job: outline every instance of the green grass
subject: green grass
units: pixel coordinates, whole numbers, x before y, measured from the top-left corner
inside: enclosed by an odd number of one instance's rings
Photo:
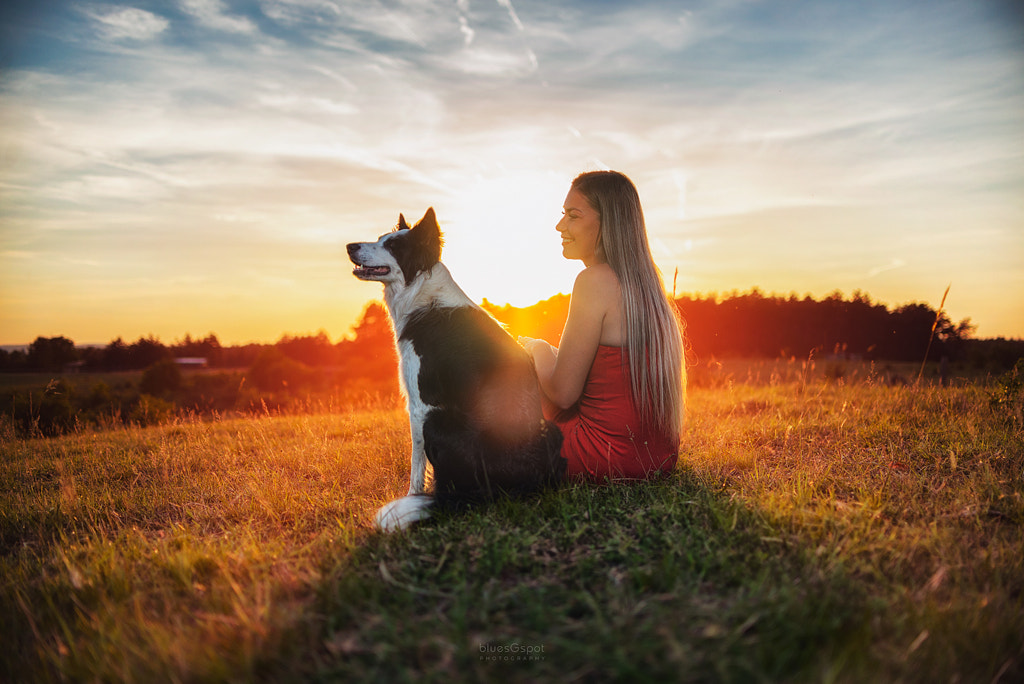
[[[384,536],[369,527],[374,509],[407,489],[408,428],[403,411],[382,411],[199,422],[28,440],[0,439],[0,681],[668,681],[1011,682],[1024,678],[1024,451],[1020,427],[1006,411],[994,410],[982,386],[939,389],[812,381],[693,389],[679,469],[663,482],[567,487],[525,503],[506,502],[469,514],[437,518],[407,533]]]

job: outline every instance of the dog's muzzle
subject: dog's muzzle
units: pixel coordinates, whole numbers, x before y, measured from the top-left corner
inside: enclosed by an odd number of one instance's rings
[[[346,248],[350,259],[356,267],[353,270],[353,275],[358,278],[363,279],[377,279],[388,275],[391,270],[388,266],[376,266],[363,264],[360,254],[362,243],[349,243]]]

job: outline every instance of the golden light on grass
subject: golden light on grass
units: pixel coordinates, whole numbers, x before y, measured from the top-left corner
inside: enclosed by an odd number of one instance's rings
[[[394,680],[425,667],[456,677],[455,665],[475,662],[476,634],[542,635],[555,658],[525,667],[523,679],[550,679],[591,665],[618,668],[613,649],[564,646],[643,632],[653,640],[628,667],[655,667],[676,644],[687,657],[672,667],[724,667],[740,673],[774,666],[780,680],[812,678],[826,667],[851,680],[933,681],[941,676],[1021,671],[1019,659],[1022,495],[1019,416],[1012,405],[994,405],[986,386],[891,385],[873,366],[851,364],[840,380],[795,361],[722,364],[694,380],[678,470],[662,482],[566,487],[526,505],[516,501],[434,522],[407,535],[381,536],[371,531],[372,511],[408,488],[409,427],[404,410],[392,408],[275,415],[95,431],[84,430],[59,438],[17,439],[11,423],[0,421],[0,611],[9,660],[0,663],[17,680],[183,681],[324,676],[360,680],[386,670]],[[422,660],[423,644],[436,644],[453,660]],[[739,639],[734,650],[715,651],[725,634]]]
[[[27,555],[5,561],[4,575],[14,582],[14,597],[36,638],[32,655],[51,668],[107,672],[117,680],[191,678],[226,668],[242,673],[288,635],[319,576],[318,557],[346,552],[369,528],[373,510],[407,486],[408,421],[401,411],[386,410],[355,413],[248,419],[78,434],[55,442],[5,442],[4,484],[21,483],[4,495],[5,526],[16,525],[27,548],[53,548],[32,562]],[[59,607],[67,600],[79,607],[65,614]],[[118,644],[119,657],[109,658],[109,644]],[[33,517],[31,510],[50,511],[43,519]],[[56,477],[36,477],[38,467]]]

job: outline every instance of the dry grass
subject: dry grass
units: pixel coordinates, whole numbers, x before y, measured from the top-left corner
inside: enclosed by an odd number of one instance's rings
[[[1024,455],[1020,425],[991,409],[984,387],[918,388],[803,381],[694,389],[679,471],[668,482],[564,489],[526,505],[517,502],[429,523],[409,534],[383,537],[368,527],[374,508],[408,488],[408,429],[404,411],[377,411],[187,423],[25,441],[0,434],[0,680],[232,681],[309,679],[533,681],[539,679],[902,681],[1009,681],[1024,676]],[[480,660],[480,644],[544,646],[544,659],[509,664]]]
[[[799,546],[824,559],[825,568],[840,568],[873,589],[891,615],[876,618],[873,652],[896,679],[905,677],[909,662],[916,664],[914,678],[923,681],[994,681],[1010,672],[1021,674],[1024,649],[1024,505],[1024,455],[1020,427],[990,409],[987,389],[974,385],[952,390],[935,387],[888,387],[880,385],[815,384],[798,386],[734,387],[730,393],[695,393],[688,441],[684,441],[684,461],[712,487],[721,487],[773,527],[781,544]]]
[[[308,601],[325,554],[342,554],[368,532],[368,513],[401,489],[403,460],[408,441],[405,414],[393,411],[332,415],[274,417],[81,434],[59,439],[24,441],[4,440],[0,488],[0,537],[2,543],[4,642],[20,646],[16,651],[55,677],[89,678],[97,672],[121,681],[184,679],[248,672],[268,650],[275,652]]]

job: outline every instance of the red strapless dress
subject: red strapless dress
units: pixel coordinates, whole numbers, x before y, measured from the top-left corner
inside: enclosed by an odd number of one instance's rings
[[[602,481],[606,478],[619,479],[644,479],[666,474],[676,466],[679,442],[668,435],[644,431],[630,397],[628,360],[624,357],[622,348],[600,345],[580,398],[576,406],[548,417],[560,427],[564,437],[561,453],[567,460],[566,478]]]

